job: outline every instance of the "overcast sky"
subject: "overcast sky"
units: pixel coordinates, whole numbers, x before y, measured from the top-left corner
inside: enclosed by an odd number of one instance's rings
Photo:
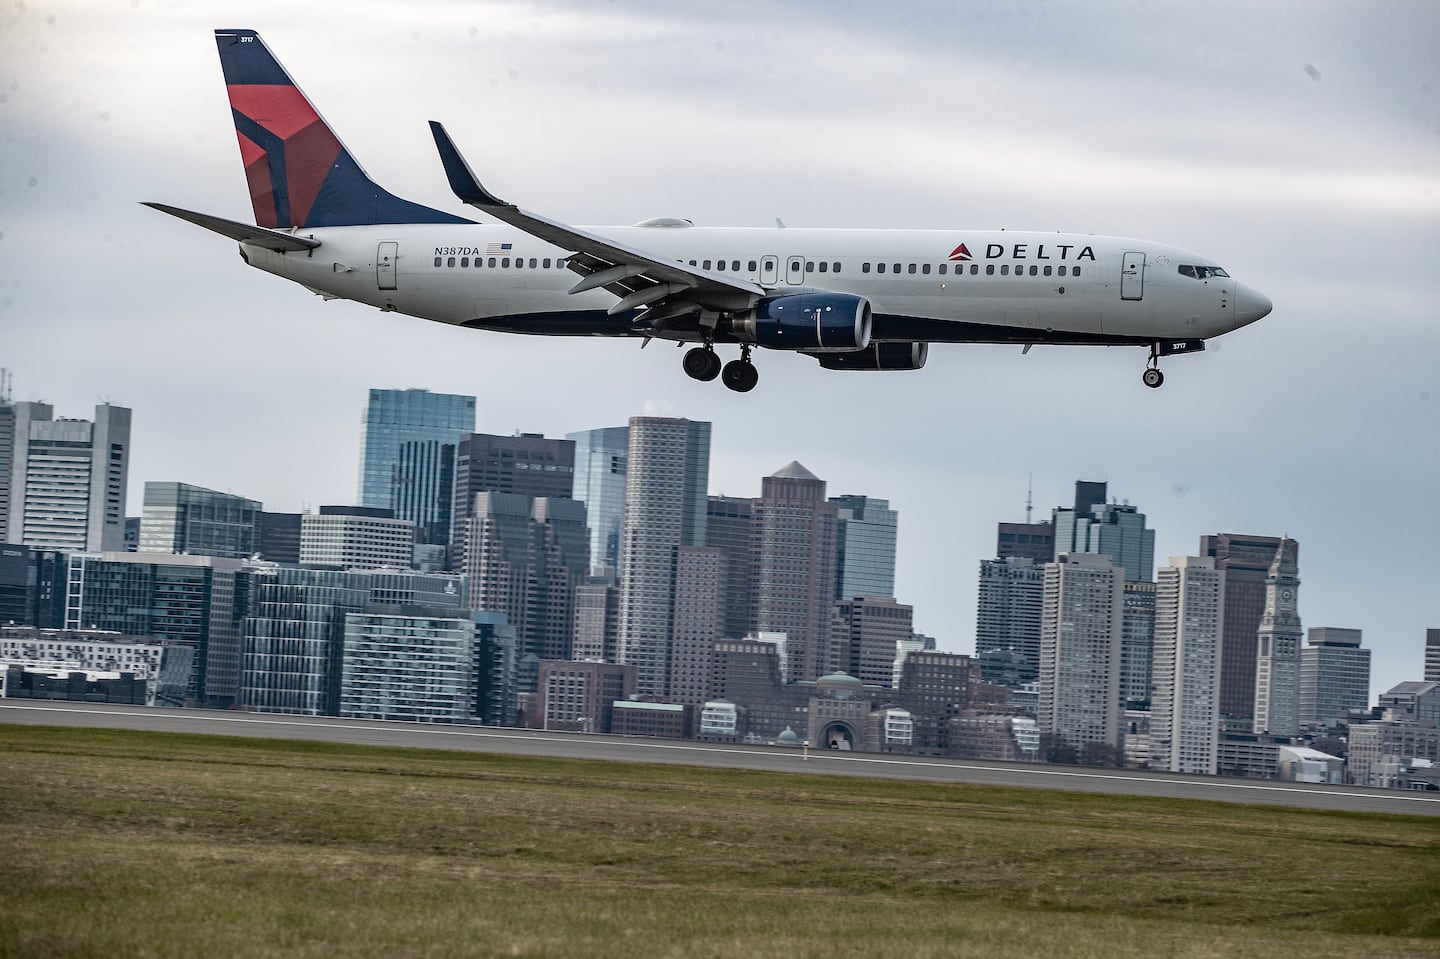
[[[1202,533],[1288,534],[1299,541],[1304,625],[1362,628],[1374,656],[1373,690],[1421,677],[1424,628],[1440,625],[1440,268],[1439,5],[1417,3],[976,3],[362,2],[20,2],[0,8],[0,365],[12,371],[14,399],[53,402],[57,415],[88,418],[101,400],[134,409],[129,513],[139,515],[144,481],[177,480],[248,495],[276,511],[355,501],[360,422],[368,387],[418,387],[477,396],[479,431],[562,434],[656,413],[713,421],[711,491],[758,496],[761,477],[797,459],[841,493],[889,498],[902,516],[896,593],[943,650],[973,651],[977,562],[994,554],[995,522],[1023,520],[1029,475],[1038,519],[1071,500],[1075,479],[1108,480],[1112,496],[1139,507],[1157,533],[1156,561],[1196,552]],[[233,243],[138,205],[151,199],[249,222],[251,213],[212,35],[214,27],[255,27],[372,176],[396,194],[456,213],[425,122],[442,119],[489,189],[529,209],[575,224],[628,223],[663,214],[703,224],[1061,230],[1144,237],[1208,255],[1276,303],[1270,318],[1165,363],[1165,387],[1142,386],[1143,349],[936,346],[919,373],[827,373],[806,357],[762,351],[760,388],[745,396],[685,378],[674,347],[628,341],[529,338],[460,330],[317,296],[242,264]]]

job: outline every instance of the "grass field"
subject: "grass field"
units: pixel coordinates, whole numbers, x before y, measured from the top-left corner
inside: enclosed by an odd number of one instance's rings
[[[0,725],[0,957],[453,956],[1003,957],[1440,956],[1440,820],[1049,792],[149,733]]]

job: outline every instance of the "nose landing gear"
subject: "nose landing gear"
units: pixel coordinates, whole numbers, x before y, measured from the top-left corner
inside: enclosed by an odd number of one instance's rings
[[[1142,382],[1149,388],[1156,389],[1163,385],[1165,376],[1158,366],[1159,359],[1162,354],[1162,344],[1154,342],[1151,346],[1147,366],[1142,375]]]

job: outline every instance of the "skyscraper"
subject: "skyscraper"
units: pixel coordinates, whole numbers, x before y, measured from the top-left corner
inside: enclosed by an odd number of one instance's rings
[[[976,624],[976,653],[982,656],[998,649],[1016,654],[1019,658],[1018,682],[1032,682],[1039,673],[1042,615],[1045,580],[1045,566],[1026,557],[1011,556],[1006,558],[981,561]]]
[[[1053,513],[1055,555],[1081,552],[1107,555],[1123,568],[1126,581],[1149,582],[1154,580],[1154,531],[1146,527],[1146,516],[1133,506],[1103,503],[1107,484],[1077,480],[1075,505],[1073,509],[1056,509]]]
[[[184,483],[149,481],[144,485],[144,511],[140,528],[139,551],[214,556],[247,559],[259,551],[258,529],[262,508],[261,502]]]
[[[725,556],[725,578],[722,606],[722,633],[725,639],[741,639],[754,632],[753,615],[754,559],[753,499],[712,494],[707,501],[705,543],[721,550]]]
[[[1173,557],[1169,566],[1159,570],[1154,596],[1154,623],[1153,692],[1151,701],[1150,750],[1152,767],[1176,772],[1215,774],[1219,736],[1218,702],[1221,667],[1224,608],[1224,571],[1217,570],[1214,558]]]
[[[712,694],[712,663],[715,644],[722,636],[725,571],[725,553],[714,547],[681,546],[675,549],[675,580],[669,682],[667,696],[677,702],[689,704],[698,710]]]
[[[1330,627],[1313,627],[1308,630],[1307,645],[1301,650],[1299,706],[1299,721],[1301,725],[1322,729],[1344,720],[1351,711],[1365,710],[1369,703],[1370,650],[1361,648],[1362,630]]]
[[[0,480],[0,509],[4,512],[0,541],[41,549],[68,552],[123,551],[131,417],[130,409],[105,404],[95,407],[95,421],[54,419],[51,405],[40,403],[20,402],[7,406],[0,423],[0,466],[8,460],[9,470]]]
[[[1037,720],[1042,731],[1079,750],[1092,743],[1118,749],[1122,714],[1119,690],[1122,642],[1124,570],[1104,554],[1070,553],[1045,566]]]
[[[628,427],[607,427],[567,434],[566,439],[574,443],[574,474],[573,497],[586,504],[590,533],[591,576],[614,580],[618,568],[621,533],[624,517],[628,448]]]
[[[663,696],[667,693],[674,600],[675,550],[682,546],[704,546],[711,423],[677,418],[639,416],[630,419],[625,513],[620,554],[620,584],[617,659],[636,667],[636,691],[642,695]]]
[[[895,592],[895,569],[898,523],[898,513],[890,508],[888,501],[860,495],[844,495],[829,498],[837,508],[837,546],[835,599],[840,600],[862,597],[893,597]]]
[[[516,493],[534,498],[570,499],[574,491],[574,442],[568,439],[547,439],[542,434],[520,433],[511,436],[471,433],[461,437],[457,451],[451,532],[451,568],[462,568],[466,522],[475,503],[475,494],[482,492]]]
[[[1039,523],[998,523],[996,557],[1002,560],[1013,556],[1031,559],[1040,565],[1054,560],[1054,524],[1051,520]]]
[[[1275,551],[1274,558],[1266,579],[1266,604],[1258,632],[1253,732],[1283,737],[1293,737],[1299,734],[1299,698],[1301,623],[1297,610],[1299,581],[1293,551],[1286,549],[1286,541],[1283,537]]]
[[[1154,583],[1126,581],[1124,588],[1122,639],[1121,696],[1126,708],[1147,709],[1151,698],[1151,689],[1155,615],[1156,588]]]
[[[823,674],[830,640],[830,614],[834,599],[837,516],[838,507],[825,499],[826,484],[798,462],[793,462],[762,480],[762,493],[752,506],[755,535],[754,594],[754,624],[757,629],[784,632],[790,648],[788,681],[817,679]]]
[[[470,579],[470,597],[473,608],[504,614],[517,633],[519,656],[533,655],[543,660],[568,660],[572,657],[571,644],[575,624],[574,599],[576,587],[585,582],[589,566],[585,504],[569,499],[534,498],[514,493],[478,492],[468,522],[463,567]]]
[[[371,389],[364,416],[359,483],[359,506],[392,510],[395,517],[415,523],[418,542],[444,545],[450,542],[455,462],[460,436],[475,431],[475,397],[438,393],[420,389],[393,390]]]
[[[1253,725],[1258,632],[1266,604],[1266,578],[1282,540],[1276,537],[1221,533],[1201,537],[1199,555],[1215,557],[1217,569],[1226,571],[1225,630],[1220,698],[1221,719],[1229,731],[1249,733]],[[1298,545],[1294,539],[1286,539],[1292,562],[1298,562]]]

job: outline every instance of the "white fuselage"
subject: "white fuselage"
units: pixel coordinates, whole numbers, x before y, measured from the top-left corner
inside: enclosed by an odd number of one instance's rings
[[[702,269],[759,284],[777,296],[809,289],[841,292],[868,298],[875,316],[874,339],[938,342],[1145,343],[1174,339],[1201,340],[1231,331],[1266,314],[1270,302],[1223,273],[1210,259],[1174,247],[1128,238],[1063,233],[634,226],[584,228],[614,241]],[[281,253],[242,243],[247,262],[321,293],[444,323],[533,334],[654,335],[636,311],[608,316],[617,297],[601,289],[569,295],[578,278],[563,265],[567,251],[503,224],[337,226],[295,232],[321,241],[314,251]]]

